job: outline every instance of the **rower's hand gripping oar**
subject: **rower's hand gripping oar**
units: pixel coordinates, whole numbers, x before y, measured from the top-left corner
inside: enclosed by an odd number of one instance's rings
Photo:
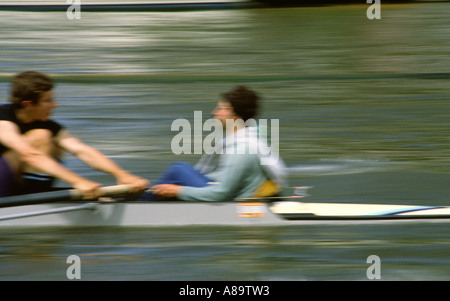
[[[69,189],[65,190],[62,190],[47,192],[14,196],[0,198],[0,207],[7,207],[27,205],[38,204],[50,203],[64,201],[74,201],[83,199],[83,195],[82,192],[76,189]],[[131,193],[131,187],[128,185],[114,185],[99,188],[101,196],[102,197],[114,196]]]
[[[125,194],[131,193],[131,188],[130,186],[125,184],[120,184],[122,185],[117,185],[101,187],[98,189],[100,192],[100,198],[103,197],[115,196]],[[76,189],[70,189],[71,199],[72,200],[78,200],[83,199],[83,195],[82,192]]]

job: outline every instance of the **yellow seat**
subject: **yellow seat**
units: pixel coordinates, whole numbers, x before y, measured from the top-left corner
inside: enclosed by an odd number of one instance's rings
[[[258,188],[253,196],[254,197],[268,197],[273,196],[280,192],[281,190],[281,188],[274,182],[270,180],[267,180],[261,184]]]

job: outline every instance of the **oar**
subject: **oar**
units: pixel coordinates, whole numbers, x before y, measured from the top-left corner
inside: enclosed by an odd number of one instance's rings
[[[66,190],[62,190],[56,191],[22,195],[15,196],[5,197],[0,198],[0,208],[7,207],[27,205],[49,203],[63,201],[73,201],[82,199],[82,194],[80,190],[74,189],[68,189]],[[117,195],[126,194],[130,192],[130,185],[114,185],[112,186],[101,187],[100,190],[101,196],[112,196]]]

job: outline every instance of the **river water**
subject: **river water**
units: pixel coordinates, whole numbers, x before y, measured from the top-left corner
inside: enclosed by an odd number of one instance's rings
[[[202,111],[206,121],[221,93],[243,83],[263,96],[262,119],[279,119],[279,152],[290,170],[289,184],[312,186],[308,202],[391,203],[421,205],[449,205],[450,139],[450,74],[450,3],[422,4],[381,5],[381,20],[369,20],[365,14],[369,5],[172,12],[81,12],[81,20],[69,20],[64,12],[0,12],[0,98],[7,102],[10,75],[27,70],[36,70],[52,74],[57,82],[55,92],[59,104],[54,117],[85,142],[98,148],[128,170],[154,181],[167,165],[174,161],[197,162],[199,154],[175,155],[170,146],[175,133],[169,127],[178,118],[193,120],[194,111]],[[373,254],[380,258],[381,280],[450,280],[450,224],[430,222],[425,223],[398,223],[319,225],[288,227],[177,227],[117,229],[55,228],[0,229],[0,280],[67,280],[67,256],[76,255],[81,259],[81,280],[367,280],[368,257]],[[106,185],[115,184],[113,179],[90,169],[68,155],[64,162],[71,169]]]

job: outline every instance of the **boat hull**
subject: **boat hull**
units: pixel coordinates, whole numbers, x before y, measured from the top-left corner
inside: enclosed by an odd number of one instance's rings
[[[177,202],[119,202],[93,203],[77,202],[30,205],[2,208],[0,212],[0,226],[154,226],[216,225],[221,226],[234,225],[238,226],[293,225],[299,225],[325,223],[379,222],[400,221],[437,221],[446,222],[450,221],[450,207],[428,207],[393,205],[350,204],[336,204],[285,202],[268,203],[264,202]]]
[[[412,220],[445,219],[450,218],[450,207],[442,206],[427,206],[405,205],[381,204],[325,203],[291,202],[280,202],[271,206],[271,211],[282,218],[290,221],[301,220],[393,220]]]
[[[0,210],[0,226],[121,226],[166,226],[189,225],[247,225],[282,224],[286,221],[273,214],[264,203],[245,205],[235,202],[229,202],[211,203],[207,202],[199,203],[177,202],[154,202],[146,203],[142,202],[124,203],[119,202],[102,204],[81,204],[73,203],[60,203],[23,206],[4,208]]]

